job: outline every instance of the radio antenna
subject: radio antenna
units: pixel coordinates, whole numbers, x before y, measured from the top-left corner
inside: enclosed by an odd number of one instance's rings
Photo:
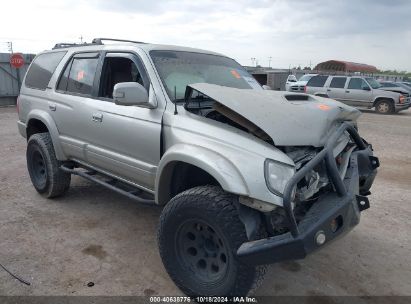
[[[177,110],[177,106],[176,101],[177,103],[176,92],[176,86],[174,86],[174,105],[175,107],[174,111],[174,115],[177,115],[178,114]]]

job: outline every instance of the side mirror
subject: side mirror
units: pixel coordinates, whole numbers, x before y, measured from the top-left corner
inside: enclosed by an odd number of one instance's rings
[[[264,85],[261,87],[265,90],[272,90],[270,86],[266,85]]]
[[[128,106],[134,106],[132,105],[144,107],[153,108],[153,106],[149,100],[149,96],[147,91],[141,84],[134,82],[124,82],[122,83],[118,83],[114,86],[113,93],[113,97],[115,104],[119,105]]]

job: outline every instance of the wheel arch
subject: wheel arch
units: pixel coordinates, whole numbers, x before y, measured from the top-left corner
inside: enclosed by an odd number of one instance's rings
[[[373,106],[374,108],[378,102],[382,100],[386,100],[391,102],[395,109],[395,102],[393,98],[387,97],[377,97],[374,99]]]
[[[59,133],[57,127],[52,118],[48,113],[41,111],[37,110],[33,110],[33,111],[29,113],[27,120],[26,128],[27,142],[32,134],[47,132],[50,133],[57,160],[65,160],[67,159],[62,149],[61,142],[59,137]]]
[[[246,183],[238,170],[233,163],[221,155],[215,152],[202,147],[183,144],[179,144],[168,150],[164,155],[160,162],[156,178],[156,202],[161,205],[165,205],[170,199],[179,193],[192,187],[209,184],[219,185],[225,191],[242,195],[248,195],[249,192]]]

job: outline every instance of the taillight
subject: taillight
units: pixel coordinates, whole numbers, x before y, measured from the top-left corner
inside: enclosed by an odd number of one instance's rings
[[[402,103],[400,104],[404,103],[404,102],[406,98],[404,95],[400,95],[399,99],[399,103]]]
[[[18,115],[19,113],[19,97],[18,95],[16,102],[16,109]]]
[[[305,84],[304,89],[304,93],[307,93],[307,86]]]

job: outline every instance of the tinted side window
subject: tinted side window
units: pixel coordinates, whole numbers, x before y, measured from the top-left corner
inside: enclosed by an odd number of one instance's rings
[[[28,87],[43,90],[45,90],[56,68],[66,53],[67,52],[55,52],[49,53],[42,54],[36,57],[31,65],[26,77],[25,81],[25,85]]]
[[[330,84],[330,88],[344,88],[346,81],[347,78],[345,77],[333,77],[333,78]]]
[[[114,86],[118,83],[125,82],[136,82],[147,88],[148,88],[149,84],[144,82],[144,76],[134,62],[130,58],[126,57],[117,57],[108,55],[104,60],[100,83],[100,87],[98,96],[112,99],[112,95]]]
[[[361,90],[363,88],[367,88],[368,86],[363,79],[359,78],[351,78],[350,83],[349,81],[348,89],[356,89]]]
[[[323,87],[325,83],[328,78],[328,76],[324,76],[318,75],[320,76],[315,76],[310,79],[307,84],[307,86],[314,87]]]
[[[57,89],[60,90],[78,94],[91,95],[95,76],[99,58],[88,58],[74,57],[71,62],[67,65],[58,85]]]

